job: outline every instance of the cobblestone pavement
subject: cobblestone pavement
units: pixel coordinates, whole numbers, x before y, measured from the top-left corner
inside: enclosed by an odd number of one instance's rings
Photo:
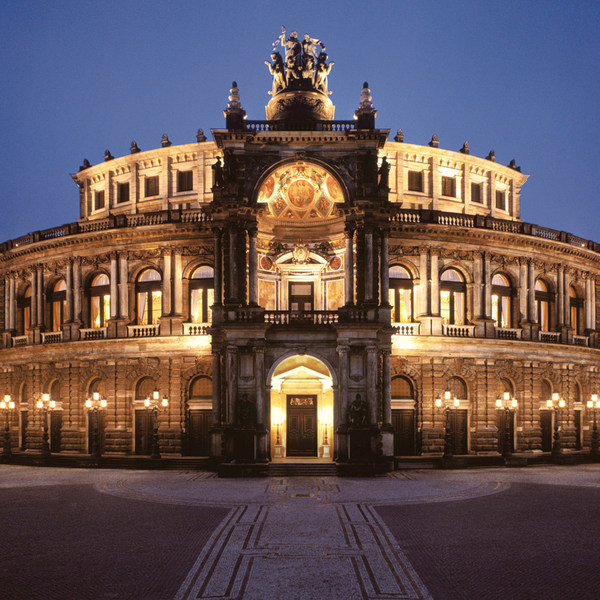
[[[452,471],[399,471],[385,477],[371,479],[321,478],[286,478],[219,480],[207,473],[48,469],[5,465],[0,467],[0,523],[3,545],[0,554],[0,597],[14,599],[88,599],[193,600],[340,599],[345,600],[534,598],[597,598],[600,586],[598,563],[600,539],[600,465]]]

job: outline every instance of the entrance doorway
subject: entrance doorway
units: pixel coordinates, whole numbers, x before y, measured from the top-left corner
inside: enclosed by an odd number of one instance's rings
[[[553,438],[552,411],[548,410],[544,410],[540,412],[540,420],[542,440],[542,452],[550,452],[552,449]]]
[[[289,303],[290,311],[299,313],[311,311],[313,310],[314,302],[314,291],[312,282],[289,282]]]
[[[317,395],[287,395],[287,456],[294,457],[317,457]]]
[[[497,415],[498,441],[498,452],[503,453],[505,446],[507,418],[507,413],[504,411],[499,411]],[[515,441],[514,416],[514,412],[508,412],[508,423],[510,439],[510,446],[511,452],[515,447]]]
[[[457,409],[455,410],[450,410],[448,417],[453,453],[458,455],[467,454],[468,452],[468,410]]]
[[[151,454],[152,448],[153,416],[151,412],[147,410],[135,410],[135,455],[147,455]]]
[[[412,409],[400,409],[396,410],[392,410],[392,426],[394,430],[394,456],[410,456],[415,455],[415,411]]]

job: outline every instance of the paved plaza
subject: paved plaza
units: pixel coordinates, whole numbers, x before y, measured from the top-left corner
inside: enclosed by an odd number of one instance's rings
[[[450,471],[408,470],[377,478],[310,477],[222,480],[207,472],[187,471],[164,472],[23,467],[4,465],[0,467],[0,519],[2,543],[0,554],[0,597],[9,599],[82,600],[308,599],[375,600],[522,598],[532,600],[597,598],[600,592],[600,465]]]

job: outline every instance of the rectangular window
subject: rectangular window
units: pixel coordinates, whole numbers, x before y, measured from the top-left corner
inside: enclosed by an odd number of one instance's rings
[[[456,197],[456,182],[455,178],[443,176],[442,179],[442,195],[450,197]]]
[[[125,183],[117,183],[117,203],[123,203],[128,202],[130,198],[129,193],[129,182]]]
[[[157,196],[159,193],[159,176],[153,176],[151,177],[146,177],[145,182],[145,197]]]
[[[100,190],[102,191],[96,191],[94,194],[94,210],[99,210],[104,209],[105,205],[105,195],[104,190]]]
[[[480,183],[473,183],[472,181],[471,186],[471,202],[478,203],[482,203],[482,184]]]
[[[496,193],[496,208],[502,210],[506,210],[505,199],[505,193],[506,192],[497,190]]]
[[[178,171],[177,176],[177,191],[180,192],[193,191],[193,173],[190,169],[189,171]]]
[[[408,171],[408,191],[424,192],[423,179],[423,171]]]

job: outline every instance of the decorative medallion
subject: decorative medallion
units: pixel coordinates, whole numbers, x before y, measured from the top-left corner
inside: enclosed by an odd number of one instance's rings
[[[342,264],[342,260],[340,256],[336,255],[337,256],[334,256],[330,262],[329,266],[330,270],[335,271],[339,270],[341,268]]]
[[[262,256],[260,260],[260,268],[263,270],[268,271],[272,270],[273,266],[273,263],[271,259],[267,256]]]
[[[293,262],[299,264],[304,264],[308,262],[309,256],[309,248],[304,244],[296,244],[292,252],[293,258]]]
[[[314,188],[310,181],[299,179],[290,184],[288,191],[288,199],[292,205],[298,208],[306,208],[311,204],[314,198]]]

